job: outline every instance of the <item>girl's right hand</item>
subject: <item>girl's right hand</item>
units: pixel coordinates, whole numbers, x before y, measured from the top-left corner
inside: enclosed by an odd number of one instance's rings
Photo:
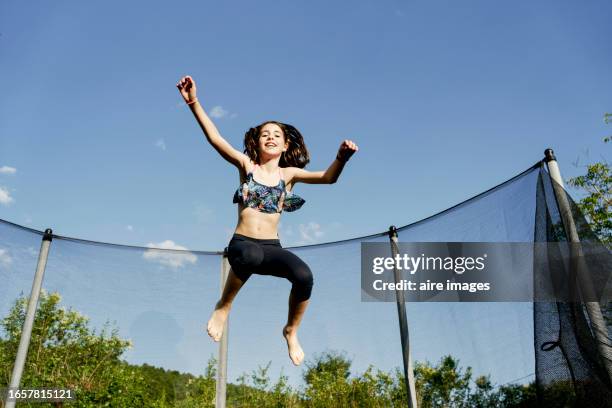
[[[188,76],[184,76],[186,77],[181,78],[177,85],[176,85],[186,103],[190,103],[195,101],[197,99],[196,94],[196,86],[195,82],[192,77]]]

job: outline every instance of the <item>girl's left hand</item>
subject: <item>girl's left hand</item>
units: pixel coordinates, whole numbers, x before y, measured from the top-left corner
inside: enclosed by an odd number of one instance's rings
[[[354,153],[358,151],[358,147],[353,141],[349,140],[344,140],[340,146],[337,156],[338,160],[342,161],[343,162],[347,162]]]

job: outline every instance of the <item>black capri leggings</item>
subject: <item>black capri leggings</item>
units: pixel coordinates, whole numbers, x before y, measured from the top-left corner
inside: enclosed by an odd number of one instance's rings
[[[297,300],[302,301],[310,298],[313,284],[313,276],[309,267],[299,257],[282,247],[279,239],[257,239],[238,234],[234,234],[228,246],[228,260],[236,276],[244,282],[254,273],[262,275],[270,275],[288,279],[292,284],[292,291]]]

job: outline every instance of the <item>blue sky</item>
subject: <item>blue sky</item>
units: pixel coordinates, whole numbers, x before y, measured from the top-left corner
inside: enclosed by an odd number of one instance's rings
[[[579,157],[582,164],[606,154],[602,138],[612,132],[603,122],[603,113],[612,111],[612,51],[610,46],[612,5],[604,1],[577,2],[557,1],[500,3],[483,1],[233,2],[19,2],[12,0],[0,5],[0,218],[38,229],[52,228],[56,234],[116,243],[179,246],[191,249],[217,250],[226,245],[236,224],[236,210],[230,199],[238,184],[238,173],[209,146],[174,86],[181,76],[189,74],[197,81],[199,97],[225,138],[240,149],[247,128],[272,118],[300,128],[312,155],[311,170],[325,169],[331,162],[342,139],[351,138],[361,147],[334,186],[297,185],[296,192],[308,201],[300,211],[284,215],[280,235],[285,245],[322,242],[384,231],[392,224],[404,225],[443,210],[517,174],[540,159],[545,148],[554,147],[565,179],[584,171],[571,164]]]
[[[600,139],[612,131],[602,121],[603,113],[612,109],[610,35],[609,20],[612,10],[608,2],[566,2],[494,4],[489,2],[315,2],[161,3],[8,2],[0,5],[0,85],[0,165],[16,169],[16,174],[0,174],[4,200],[0,208],[2,218],[41,229],[52,227],[58,234],[140,245],[168,240],[190,248],[217,249],[225,245],[235,225],[236,211],[230,200],[239,180],[236,171],[211,150],[174,86],[179,77],[190,73],[198,82],[200,99],[210,112],[216,105],[228,114],[215,120],[223,135],[235,146],[240,148],[245,130],[271,117],[296,125],[303,133],[312,155],[311,169],[323,169],[331,163],[341,139],[352,138],[361,148],[335,186],[297,186],[296,191],[309,201],[300,211],[284,217],[280,236],[288,243],[324,241],[381,231],[391,224],[402,225],[437,212],[509,178],[539,160],[545,147],[554,147],[566,178],[581,172],[570,164],[587,149],[594,160],[605,148]]]

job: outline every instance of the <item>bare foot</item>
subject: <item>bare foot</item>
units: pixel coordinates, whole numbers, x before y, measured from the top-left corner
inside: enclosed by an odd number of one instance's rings
[[[283,335],[286,339],[288,348],[289,356],[294,365],[299,366],[304,359],[304,352],[299,343],[296,330],[288,328],[286,325],[283,330]]]
[[[216,342],[220,341],[223,333],[224,325],[227,319],[230,309],[229,307],[220,307],[217,305],[210,318],[207,325],[207,331],[210,337]]]

